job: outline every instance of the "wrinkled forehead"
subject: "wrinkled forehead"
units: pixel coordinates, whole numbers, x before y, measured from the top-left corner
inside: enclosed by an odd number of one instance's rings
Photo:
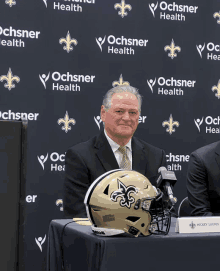
[[[121,93],[117,93],[113,94],[111,101],[112,106],[115,107],[113,106],[127,105],[135,107],[138,107],[138,101],[137,97],[133,94],[128,92],[123,92]]]

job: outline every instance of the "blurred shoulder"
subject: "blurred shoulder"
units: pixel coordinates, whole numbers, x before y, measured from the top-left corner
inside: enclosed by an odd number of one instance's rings
[[[197,155],[201,157],[203,157],[211,155],[215,152],[216,152],[220,153],[220,141],[218,141],[213,143],[212,143],[204,146],[196,150],[191,153],[191,157],[193,155]]]

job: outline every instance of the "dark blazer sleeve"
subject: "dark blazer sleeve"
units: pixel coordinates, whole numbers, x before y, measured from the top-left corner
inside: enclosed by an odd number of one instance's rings
[[[208,178],[206,168],[203,163],[203,161],[201,157],[195,152],[191,154],[188,167],[187,178],[187,191],[189,202],[193,210],[190,215],[197,216],[213,216],[213,214],[210,210],[210,202],[208,192]]]
[[[86,211],[84,203],[84,199],[86,192],[90,186],[89,179],[89,171],[81,156],[73,149],[69,149],[66,154],[65,165],[65,170],[64,191],[63,200],[64,214],[65,218],[82,217],[87,217]]]

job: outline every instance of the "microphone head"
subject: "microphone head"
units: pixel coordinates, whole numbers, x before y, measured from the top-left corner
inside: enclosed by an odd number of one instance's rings
[[[174,172],[173,171],[169,171],[164,167],[160,167],[158,170],[159,174],[158,174],[159,176],[157,180],[156,181],[156,187],[158,188],[162,188],[165,184],[167,182],[174,186],[177,180]]]
[[[158,169],[158,173],[159,173],[163,171],[167,171],[167,169],[163,166]]]

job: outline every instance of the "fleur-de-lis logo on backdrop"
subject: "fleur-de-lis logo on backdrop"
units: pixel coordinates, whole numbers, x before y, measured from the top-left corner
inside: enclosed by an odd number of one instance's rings
[[[44,3],[47,8],[47,0],[43,0]]]
[[[6,77],[6,75],[0,76],[0,81],[3,82],[5,80],[8,82],[5,84],[4,85],[5,88],[8,88],[8,90],[12,90],[10,89],[15,88],[15,84],[14,86],[13,81],[16,81],[18,83],[20,82],[20,78],[17,76],[13,76],[11,69],[10,67],[7,75]]]
[[[46,233],[44,239],[41,237],[35,238],[36,243],[41,251],[42,253],[42,246],[46,239]]]
[[[117,201],[118,197],[121,197],[120,204],[122,207],[126,207],[125,206],[130,209],[130,208],[133,202],[134,204],[135,199],[129,194],[134,193],[136,194],[138,192],[136,187],[135,187],[132,185],[127,186],[124,184],[118,179],[117,178],[118,184],[118,190],[115,191],[111,193],[110,199],[115,202]]]
[[[113,81],[112,85],[113,87],[120,86],[127,86],[125,85],[129,86],[131,84],[127,81],[123,81],[122,73],[119,78],[119,81]]]
[[[156,82],[156,77],[154,81],[153,79],[147,80],[148,85],[150,88],[153,94],[153,86],[154,86]]]
[[[205,117],[202,117],[201,121],[198,117],[198,119],[194,119],[194,122],[197,127],[200,133],[200,126],[201,126],[203,122],[203,118]]]
[[[57,199],[56,201],[56,205],[60,207],[60,211],[63,211],[63,200],[61,199]]]
[[[69,119],[69,116],[67,110],[66,113],[63,119],[62,118],[58,119],[58,124],[61,125],[59,124],[64,124],[64,126],[62,126],[62,130],[65,130],[66,134],[70,129],[71,131],[71,126],[68,125],[70,124],[75,125],[76,122],[73,118]]]
[[[95,117],[94,118],[94,119],[100,131],[100,125],[102,121],[101,117],[99,116]]]
[[[72,48],[71,44],[74,44],[75,46],[79,43],[78,42],[76,39],[72,39],[70,35],[69,30],[66,37],[67,38],[60,38],[59,41],[60,44],[64,43],[67,45],[62,48],[68,52],[66,53],[68,53],[73,50],[73,46]]]
[[[215,12],[213,15],[214,18],[218,18],[217,23],[220,24],[220,10],[219,12]]]
[[[220,99],[220,78],[217,85],[218,86],[214,85],[212,88],[212,91],[216,91],[215,90],[218,92],[214,95],[219,99]]]
[[[49,75],[42,74],[41,76],[39,73],[39,77],[41,81],[45,88],[46,90],[46,83],[48,80],[50,75],[50,71],[48,74]]]
[[[156,5],[153,3],[149,4],[149,7],[154,17],[155,17],[155,13],[154,13],[157,8],[158,4],[158,1]]]
[[[42,155],[39,156],[41,157],[37,156],[38,160],[41,165],[44,171],[44,163],[47,161],[48,157],[48,152],[46,156]]]
[[[102,51],[102,45],[104,44],[106,37],[106,35],[103,39],[100,37],[97,39],[96,37],[96,41],[98,45],[100,47],[101,53]]]
[[[174,126],[179,127],[179,122],[177,121],[173,121],[173,118],[171,113],[169,120],[163,121],[162,125],[163,127],[168,126],[167,130],[166,128],[166,132],[167,132],[171,135],[174,131],[175,133],[175,129],[173,128]]]
[[[197,46],[196,44],[196,46],[197,50],[200,55],[201,59],[202,57],[202,53],[205,47],[205,42],[203,46],[201,44]]]
[[[13,7],[11,6],[16,5],[16,1],[14,0],[7,0],[4,2],[10,6],[8,7]]]
[[[116,3],[114,6],[114,7],[117,11],[118,8],[121,10],[117,13],[123,18],[125,16],[126,16],[129,14],[125,11],[128,10],[130,11],[132,9],[131,5],[127,4],[125,4],[125,0],[122,0],[121,3]]]
[[[176,51],[180,52],[181,50],[182,49],[178,46],[175,46],[175,44],[172,38],[171,44],[164,47],[165,52],[166,51],[168,50],[171,52],[167,54],[169,55],[167,56],[171,57],[172,60],[174,57],[177,57],[177,54],[174,52]]]

